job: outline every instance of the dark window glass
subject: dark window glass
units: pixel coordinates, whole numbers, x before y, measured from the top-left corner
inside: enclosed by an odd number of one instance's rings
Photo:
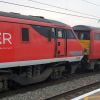
[[[94,40],[100,40],[100,33],[94,33]]]
[[[80,40],[90,40],[90,32],[88,31],[75,31],[75,32],[77,36]]]
[[[32,26],[37,32],[44,36],[48,38],[49,36],[54,37],[54,29],[50,27],[40,26]]]
[[[26,28],[22,28],[22,41],[29,41],[29,30]]]
[[[76,38],[73,32],[71,31],[73,30],[69,30],[65,31],[67,32],[67,37],[65,38],[70,39],[76,39]]]

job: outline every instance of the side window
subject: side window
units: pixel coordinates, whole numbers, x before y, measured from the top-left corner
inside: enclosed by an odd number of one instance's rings
[[[76,39],[76,38],[73,32],[71,31],[73,30],[67,30],[67,37],[65,38],[70,39]]]
[[[76,35],[77,35],[78,39],[83,40],[90,40],[90,32],[88,31],[75,31]]]
[[[29,41],[29,30],[26,28],[22,28],[22,41]]]
[[[64,33],[62,29],[56,29],[56,33],[57,33],[56,37],[59,38],[64,38]]]
[[[100,33],[94,33],[94,40],[100,40]]]
[[[37,32],[44,36],[48,38],[49,36],[53,37],[54,35],[53,31],[52,33],[52,28],[51,27],[39,26],[34,26],[36,25],[32,26]]]

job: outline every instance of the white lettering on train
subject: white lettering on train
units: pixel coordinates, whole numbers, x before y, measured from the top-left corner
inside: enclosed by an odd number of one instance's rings
[[[12,44],[11,40],[12,36],[10,33],[0,33],[0,44],[8,44],[6,43],[11,44]]]

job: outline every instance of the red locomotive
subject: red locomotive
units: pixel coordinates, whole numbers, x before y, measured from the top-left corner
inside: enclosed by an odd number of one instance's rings
[[[99,67],[100,61],[100,46],[99,48],[100,44],[100,28],[93,27],[84,25],[76,25],[78,26],[74,26],[73,28],[77,35],[80,41],[82,46],[83,46],[84,50],[84,52],[85,56],[84,56],[82,61],[83,61],[84,68],[87,69],[92,69],[92,70],[96,69],[96,71]]]
[[[36,16],[27,16],[16,13],[10,13],[0,12],[0,68],[1,80],[11,80],[20,84],[24,85],[42,81],[48,78],[49,77],[53,78],[57,78],[61,77],[64,72],[73,72],[76,68],[77,63],[83,58],[82,51],[83,50],[79,40],[78,40],[71,27],[63,23],[57,21],[46,19],[42,17]],[[73,64],[75,66],[70,66]]]

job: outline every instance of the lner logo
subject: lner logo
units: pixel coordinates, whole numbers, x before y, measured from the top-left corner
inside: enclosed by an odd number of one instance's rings
[[[12,36],[11,33],[0,33],[0,44],[12,44],[11,40]]]

